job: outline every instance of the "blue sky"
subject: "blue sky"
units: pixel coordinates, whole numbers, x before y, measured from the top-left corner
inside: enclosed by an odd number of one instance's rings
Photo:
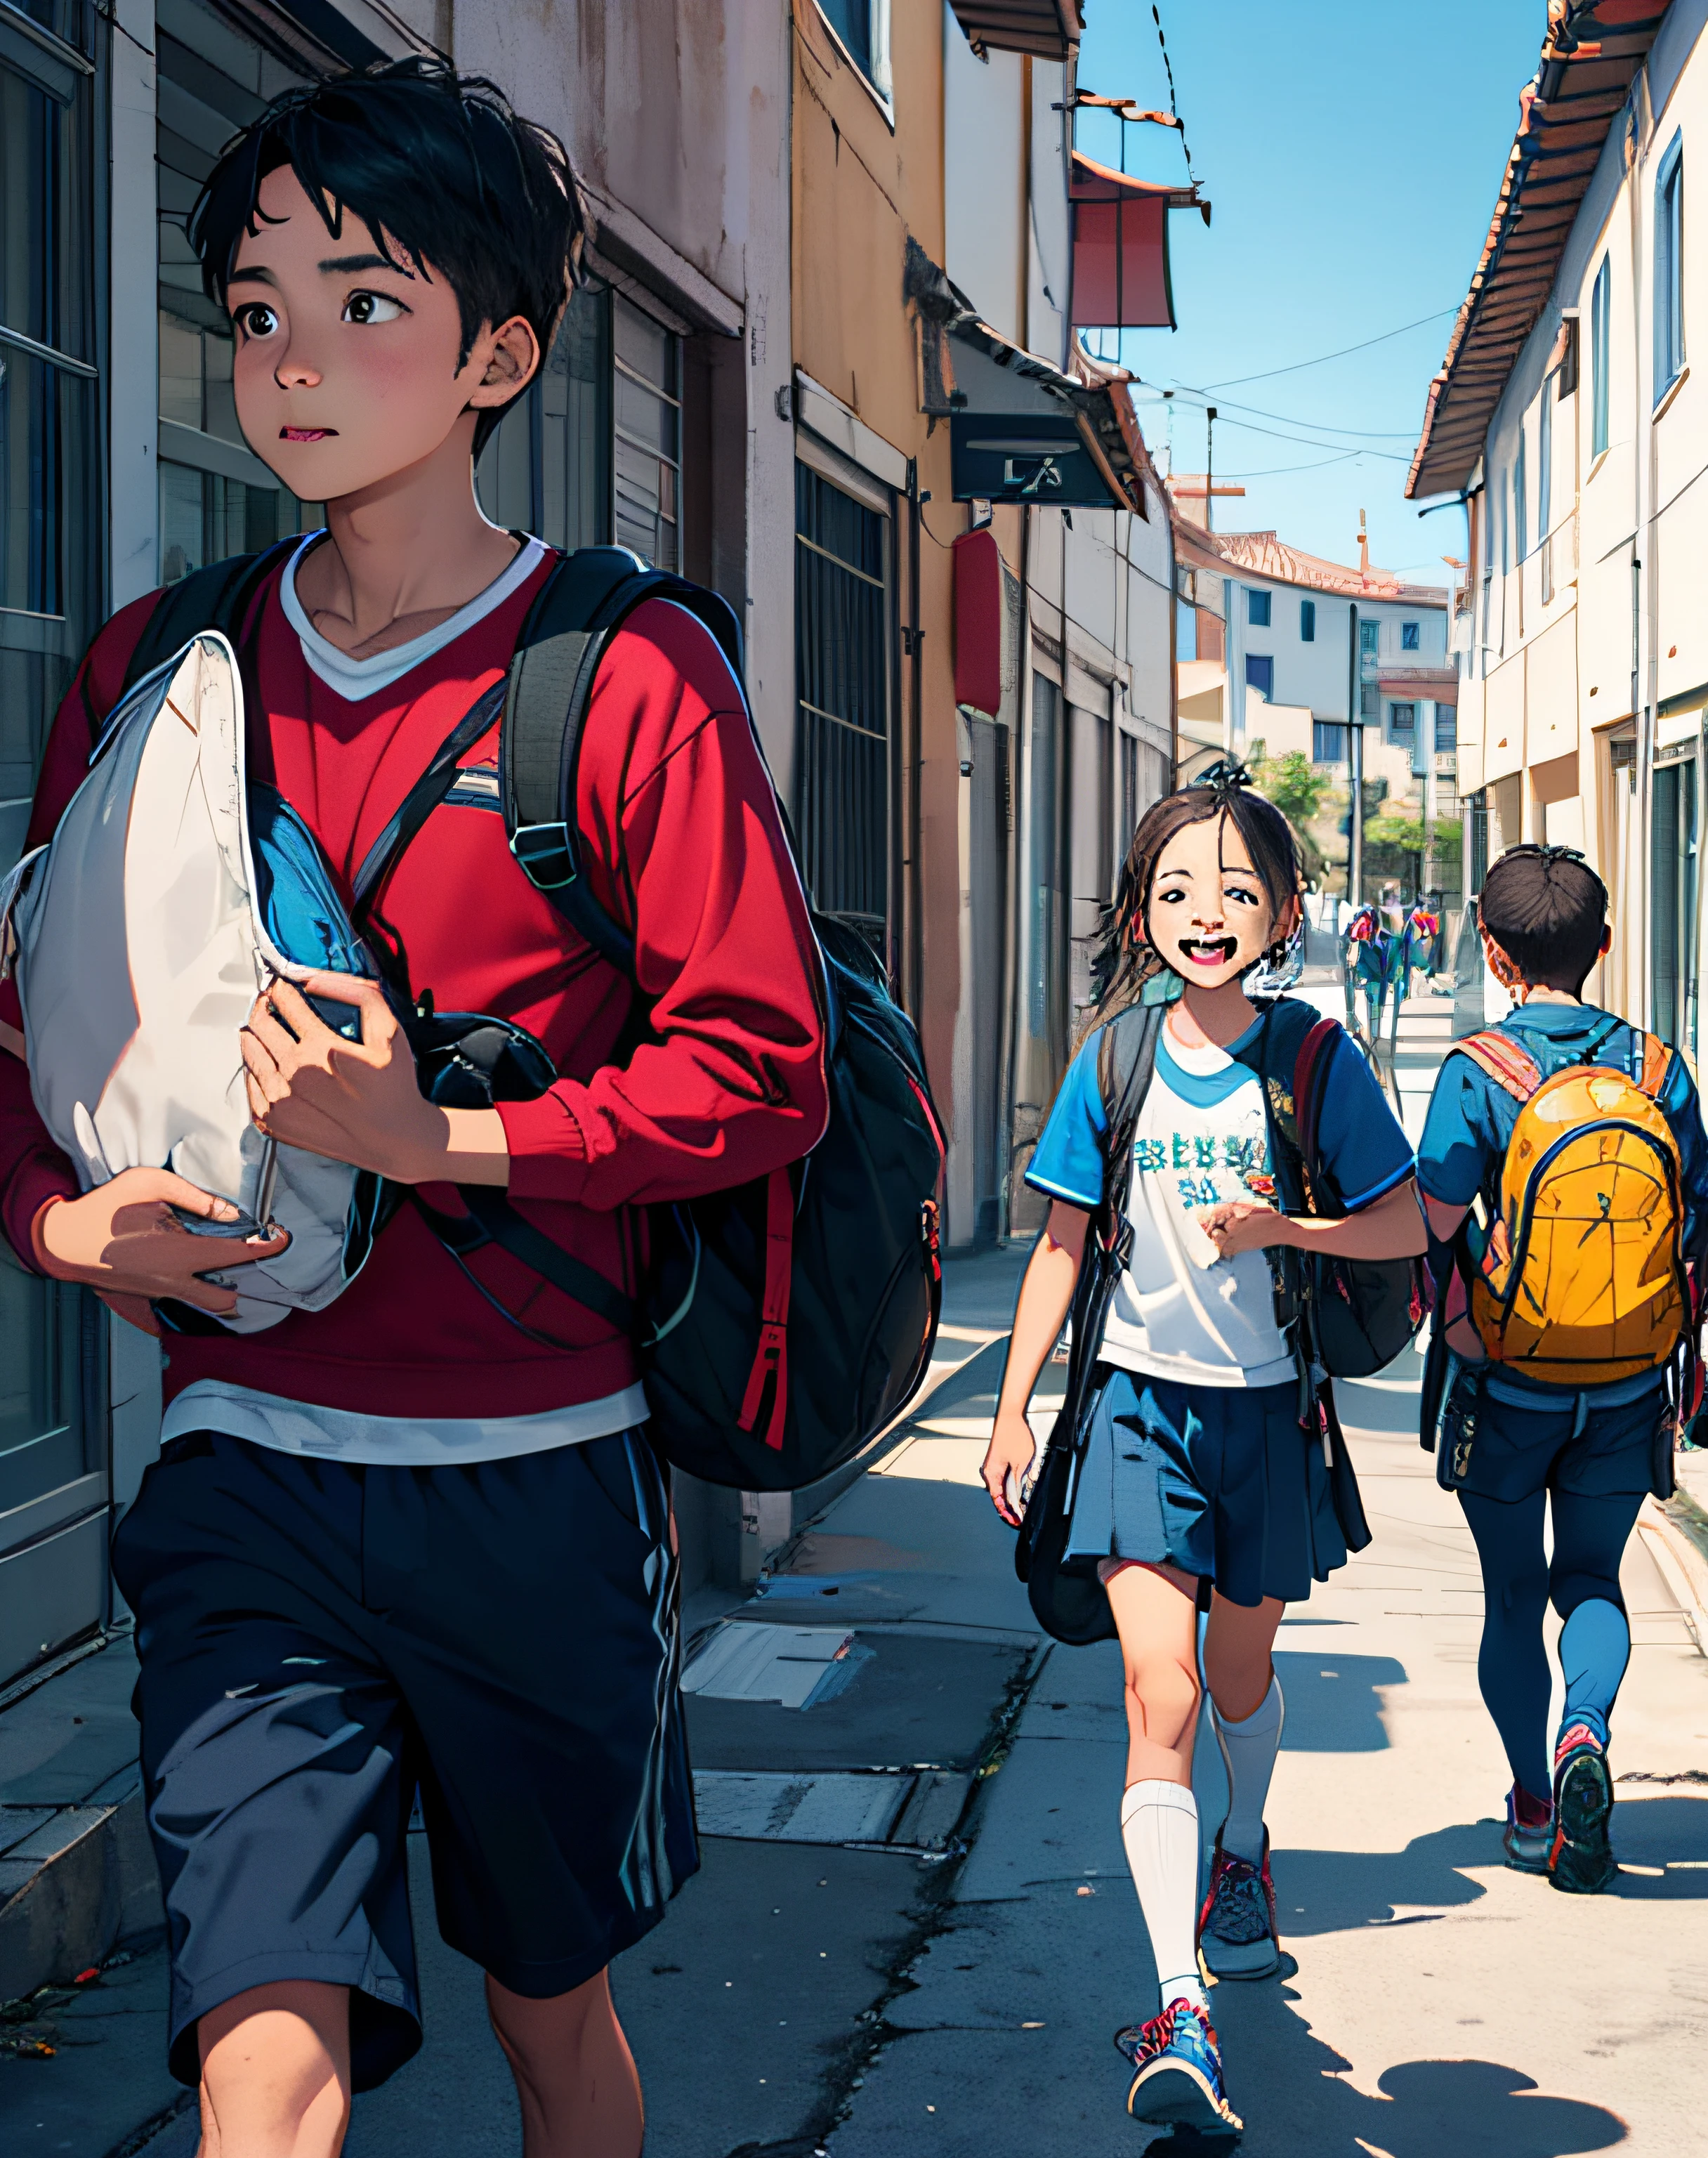
[[[1421,521],[1402,489],[1427,390],[1485,237],[1517,119],[1519,90],[1534,73],[1545,23],[1545,0],[1308,1],[1287,8],[1241,0],[1158,0],[1191,160],[1215,213],[1208,231],[1195,212],[1171,214],[1172,281],[1179,329],[1128,331],[1120,356],[1149,385],[1172,387],[1175,468],[1205,467],[1204,387],[1216,406],[1215,478],[1245,484],[1247,496],[1215,503],[1218,529],[1270,529],[1313,553],[1355,562],[1358,510],[1368,511],[1371,560],[1426,583],[1447,580],[1441,555],[1463,555],[1463,513],[1450,509]],[[1169,90],[1148,0],[1087,0],[1080,88],[1167,111]],[[1180,139],[1171,130],[1129,126],[1127,169],[1152,179],[1184,177]],[[1109,116],[1081,111],[1077,141],[1088,155],[1116,163],[1119,130]],[[1329,364],[1273,374],[1432,316],[1417,328]],[[1165,439],[1164,407],[1138,393],[1147,440]]]

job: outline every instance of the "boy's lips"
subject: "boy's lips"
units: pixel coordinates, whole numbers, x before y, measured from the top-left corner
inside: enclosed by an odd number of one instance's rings
[[[286,426],[280,430],[280,439],[292,442],[308,443],[335,436],[338,431],[328,428],[302,428]]]
[[[1224,964],[1236,955],[1238,947],[1236,938],[1230,937],[1214,940],[1182,940],[1179,948],[1184,957],[1191,963],[1207,967]]]

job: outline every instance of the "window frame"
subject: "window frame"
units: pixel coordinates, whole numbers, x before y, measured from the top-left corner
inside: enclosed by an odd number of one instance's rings
[[[1401,626],[1401,651],[1421,652],[1421,622],[1402,620]]]
[[[1316,641],[1316,602],[1312,599],[1302,598],[1300,601],[1300,639],[1302,643],[1313,643]]]
[[[1511,493],[1513,533],[1514,566],[1521,567],[1529,555],[1527,436],[1521,423],[1511,470]]]
[[[1685,361],[1683,312],[1683,189],[1682,130],[1676,131],[1658,167],[1655,184],[1653,260],[1654,323],[1654,402],[1658,405],[1682,374]]]
[[[1272,654],[1248,653],[1245,656],[1245,687],[1256,689],[1270,704],[1274,702],[1274,659]],[[1255,667],[1267,675],[1267,683],[1254,679],[1252,670]]]
[[[1268,628],[1272,627],[1272,595],[1267,589],[1246,586],[1246,591],[1247,604],[1247,627]]]

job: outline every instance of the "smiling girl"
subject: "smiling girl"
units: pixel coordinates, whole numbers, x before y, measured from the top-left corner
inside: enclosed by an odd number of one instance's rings
[[[1241,769],[1219,767],[1210,779],[1154,803],[1137,829],[1107,932],[1097,1020],[1069,1070],[1026,1175],[1051,1210],[1023,1283],[983,1481],[998,1510],[1011,1526],[1035,1449],[1026,1405],[1071,1308],[1091,1226],[1113,1170],[1098,1061],[1104,1029],[1132,1004],[1167,1001],[1152,1075],[1132,1130],[1127,1214],[1133,1237],[1091,1369],[1091,1433],[1076,1487],[1066,1562],[1097,1569],[1122,1646],[1129,1745],[1121,1817],[1124,1845],[1157,1962],[1160,2012],[1115,2042],[1134,2068],[1127,2110],[1140,2120],[1235,2129],[1198,1956],[1216,1978],[1261,1980],[1281,1970],[1263,1810],[1283,1718],[1270,1650],[1284,1608],[1346,1561],[1348,1536],[1318,1432],[1298,1419],[1317,1398],[1278,1325],[1269,1252],[1288,1246],[1364,1260],[1406,1257],[1426,1247],[1409,1146],[1362,1058],[1338,1029],[1329,1041],[1315,1176],[1344,1212],[1336,1220],[1277,1211],[1265,1068],[1265,1011],[1245,993],[1252,969],[1283,953],[1300,922],[1293,838],[1278,810],[1246,787]],[[1190,1771],[1200,1700],[1196,1613],[1209,1592],[1202,1664],[1231,1791],[1201,1913],[1198,1901],[1200,1830]]]

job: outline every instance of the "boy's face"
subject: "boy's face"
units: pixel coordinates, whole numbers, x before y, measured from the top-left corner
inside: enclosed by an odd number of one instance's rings
[[[1191,985],[1214,988],[1235,980],[1256,964],[1276,938],[1277,925],[1238,828],[1224,814],[1184,826],[1167,842],[1158,862],[1145,919],[1146,937],[1164,963]],[[1290,906],[1282,929],[1290,932],[1294,909]]]
[[[539,355],[531,329],[519,317],[496,330],[487,325],[460,369],[461,321],[457,298],[443,274],[423,275],[418,264],[398,269],[367,226],[347,210],[340,237],[333,239],[292,169],[285,166],[268,174],[261,185],[259,232],[242,236],[230,278],[227,302],[235,328],[234,390],[241,431],[258,457],[302,499],[325,502],[366,491],[425,461],[460,429],[472,444],[477,407],[505,404],[532,375]]]

